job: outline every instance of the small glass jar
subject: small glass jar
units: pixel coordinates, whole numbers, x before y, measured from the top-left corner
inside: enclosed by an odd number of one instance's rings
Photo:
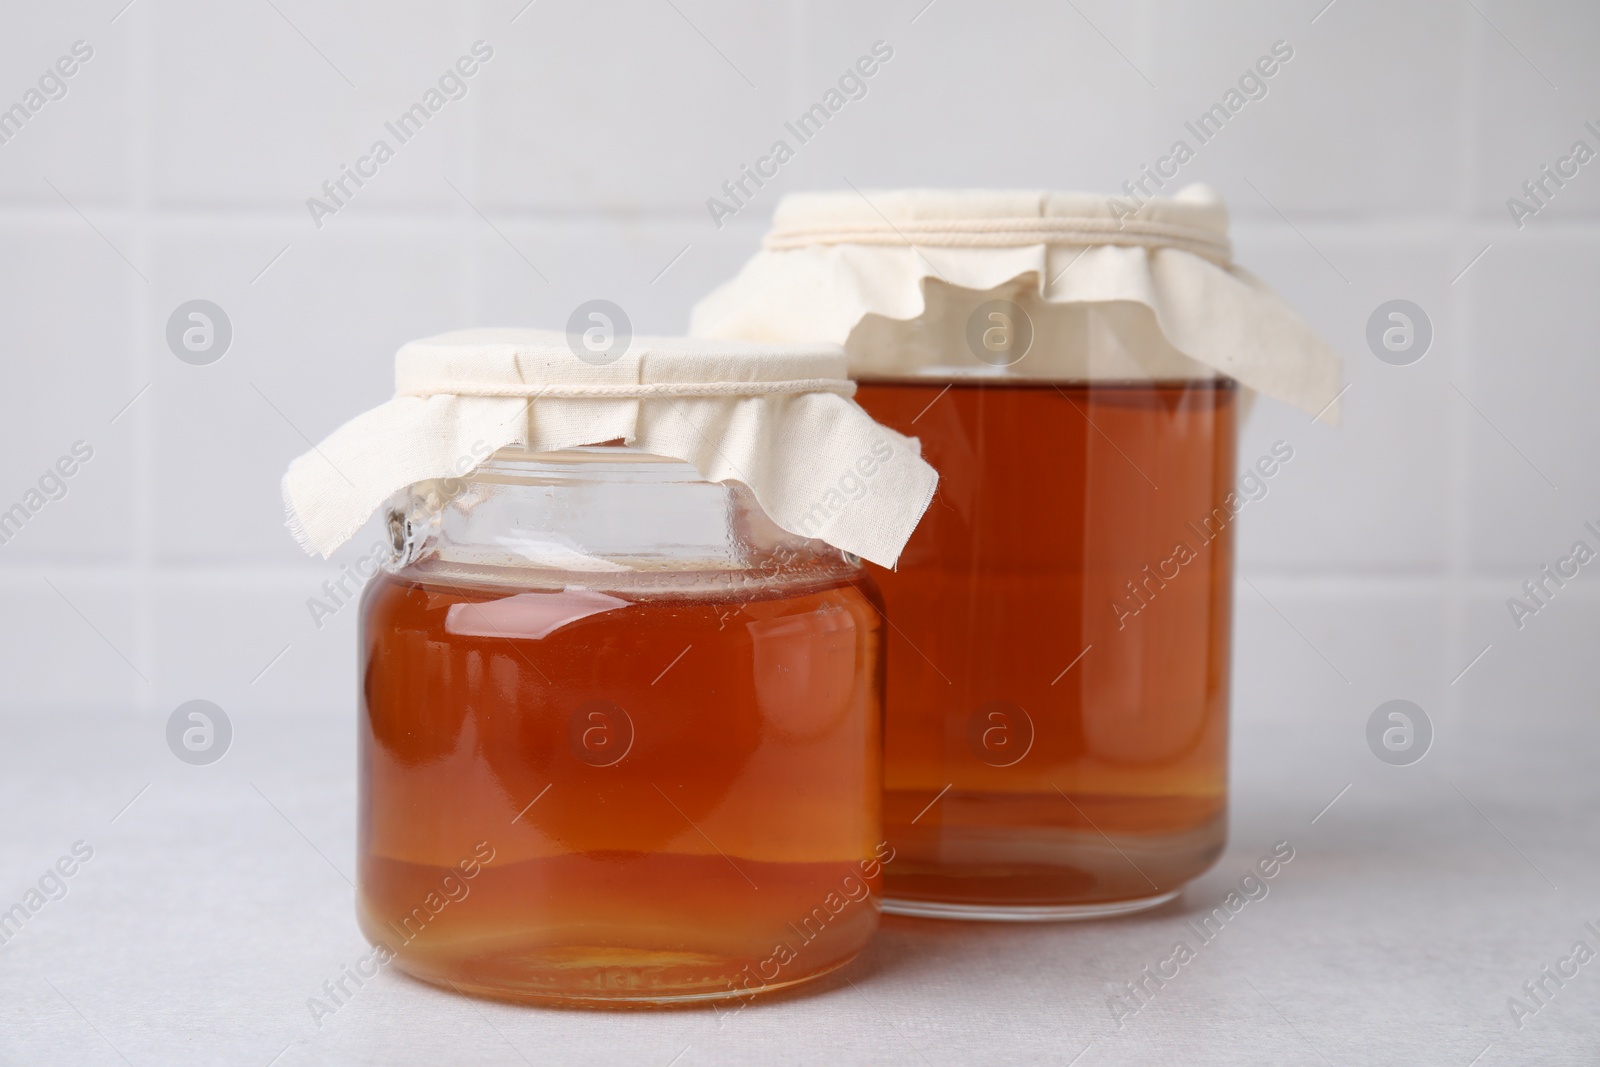
[[[361,624],[359,918],[366,937],[391,951],[396,966],[423,980],[498,998],[600,1005],[657,1004],[746,997],[819,977],[854,958],[878,925],[882,871],[893,855],[881,841],[882,631],[876,588],[855,556],[777,528],[743,484],[706,482],[690,464],[612,445],[538,454],[503,448],[466,477],[411,486],[387,511],[397,559],[365,592]]]

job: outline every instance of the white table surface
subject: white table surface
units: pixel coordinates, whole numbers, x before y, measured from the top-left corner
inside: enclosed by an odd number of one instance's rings
[[[1519,1030],[1507,1000],[1582,940],[1600,950],[1584,921],[1600,922],[1595,729],[1502,726],[1495,732],[1442,722],[1435,750],[1414,767],[1385,767],[1364,749],[1361,714],[1289,730],[1284,715],[1236,719],[1232,843],[1220,863],[1173,904],[1140,916],[1093,923],[1038,925],[963,924],[888,918],[866,954],[839,979],[721,1020],[710,1010],[622,1014],[526,1008],[451,996],[387,970],[317,1026],[306,1000],[367,950],[353,920],[354,730],[349,718],[290,714],[237,718],[230,753],[213,767],[183,766],[165,748],[162,719],[131,715],[10,716],[0,760],[0,905],[7,908],[79,839],[95,854],[0,952],[0,1062],[7,1064],[643,1064],[1120,1064],[1591,1064],[1600,1062],[1600,959],[1581,969]],[[1144,1010],[1116,1025],[1106,1005],[1109,991],[1166,955],[1188,918],[1210,909],[1258,856],[1286,838],[1297,856]]]

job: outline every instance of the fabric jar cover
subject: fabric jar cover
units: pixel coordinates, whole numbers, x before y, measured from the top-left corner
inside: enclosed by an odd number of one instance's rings
[[[1272,290],[1232,261],[1226,208],[1214,190],[1199,184],[1137,207],[1130,201],[1078,193],[926,190],[793,194],[780,201],[762,249],[738,274],[695,307],[690,332],[696,336],[768,341],[825,340],[846,346],[852,377],[862,380],[968,376],[1057,380],[1169,380],[1228,376],[1251,389],[1337,423],[1341,378],[1340,358]],[[1017,306],[1031,322],[1032,344],[1014,363],[1000,367],[979,357],[970,341],[968,314],[998,296]]]
[[[614,359],[579,358],[562,331],[475,328],[408,343],[396,355],[396,397],[348,422],[291,464],[282,484],[290,529],[305,550],[327,556],[352,536],[392,494],[412,484],[469,473],[498,448],[514,445],[539,453],[619,441],[648,453],[687,461],[709,482],[742,481],[774,522],[790,532],[817,538],[883,566],[892,566],[932,498],[938,475],[921,459],[919,442],[876,424],[854,401],[843,349],[827,343],[796,345],[637,337]]]

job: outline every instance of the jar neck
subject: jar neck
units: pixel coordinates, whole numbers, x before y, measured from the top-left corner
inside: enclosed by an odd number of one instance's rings
[[[387,515],[398,558],[391,569],[417,575],[452,573],[457,579],[512,584],[580,584],[599,586],[678,581],[687,575],[736,574],[744,580],[825,578],[859,572],[861,563],[825,543],[791,534],[775,525],[743,483],[708,483],[691,464],[619,446],[594,446],[549,454],[502,448],[468,476],[420,483],[395,496]]]

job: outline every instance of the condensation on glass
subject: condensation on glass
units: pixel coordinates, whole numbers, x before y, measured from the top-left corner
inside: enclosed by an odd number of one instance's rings
[[[504,998],[599,1004],[655,1004],[749,996],[815,978],[849,962],[877,927],[883,873],[894,855],[880,829],[883,630],[874,583],[854,557],[775,527],[743,485],[706,483],[690,465],[610,446],[544,455],[503,450],[462,480],[424,483],[398,496],[387,513],[398,559],[365,593],[361,624],[359,915],[363,931],[411,975],[452,988]]]

